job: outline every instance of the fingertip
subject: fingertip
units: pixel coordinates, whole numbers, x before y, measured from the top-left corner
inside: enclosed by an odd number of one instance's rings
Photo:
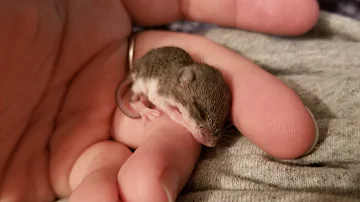
[[[289,11],[291,12],[292,19],[289,24],[289,29],[288,29],[286,34],[293,35],[301,35],[311,30],[318,20],[320,13],[320,11],[318,3],[316,0],[300,0],[298,4],[300,8]]]
[[[263,5],[265,6],[259,6],[258,10],[247,11],[249,14],[249,16],[243,16],[239,19],[237,19],[238,25],[240,27],[244,27],[250,30],[272,34],[281,35],[285,35],[292,36],[301,35],[309,31],[314,26],[317,21],[320,12],[318,4],[316,0],[292,0],[291,2],[287,0],[276,0],[276,1]],[[265,19],[254,24],[254,18],[261,19]],[[262,5],[263,1],[255,1],[259,4]]]
[[[248,138],[256,144],[263,150],[270,155],[277,158],[286,159],[292,159],[300,157],[309,153],[314,147],[317,140],[317,133],[318,135],[316,124],[308,110],[302,104],[300,99],[295,95],[289,95],[288,100],[284,103],[276,103],[276,99],[270,100],[267,106],[259,107],[262,114],[256,113],[256,115],[249,117],[249,122],[246,123],[245,134]]]
[[[277,135],[273,133],[274,138],[273,145],[269,145],[271,149],[267,151],[275,157],[285,159],[291,159],[298,158],[307,154],[312,150],[316,142],[317,134],[317,129],[316,125],[308,111],[305,107],[299,107],[298,109],[294,109],[292,112],[284,110],[282,117],[278,121],[278,127],[274,127],[274,130],[278,130],[279,132]]]

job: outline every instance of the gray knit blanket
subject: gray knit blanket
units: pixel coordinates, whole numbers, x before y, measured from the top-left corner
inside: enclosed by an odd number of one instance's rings
[[[250,59],[267,71],[276,76],[299,94],[305,104],[313,112],[318,125],[320,135],[318,144],[315,149],[310,155],[294,160],[281,160],[270,157],[244,137],[239,135],[231,146],[223,146],[205,151],[186,186],[177,201],[211,202],[234,201],[284,201],[288,202],[309,201],[334,201],[338,202],[347,201],[360,201],[360,21],[338,15],[323,12],[317,25],[307,35],[300,37],[277,37],[234,29],[216,28],[208,30],[203,34],[209,39],[227,47]]]

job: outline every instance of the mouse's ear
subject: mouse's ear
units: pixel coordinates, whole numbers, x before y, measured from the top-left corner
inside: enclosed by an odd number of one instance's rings
[[[189,68],[185,67],[187,68],[182,68],[178,73],[178,83],[181,84],[187,84],[194,80],[195,80],[195,73],[193,69],[191,68]]]

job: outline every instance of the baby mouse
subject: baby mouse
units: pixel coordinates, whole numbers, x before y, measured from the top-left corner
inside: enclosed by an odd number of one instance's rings
[[[117,103],[119,108],[123,113],[131,118],[145,118],[152,120],[162,113],[155,109],[151,109],[146,103],[147,101],[159,108],[162,112],[167,114],[171,119],[185,127],[193,136],[197,142],[209,147],[214,147],[223,133],[223,127],[230,109],[231,95],[229,87],[227,86],[221,73],[216,69],[208,64],[195,62],[189,54],[184,50],[178,47],[168,46],[159,48],[153,49],[135,62],[127,78],[122,81],[118,87],[116,94]],[[132,93],[131,100],[123,101],[123,98],[126,93]],[[129,106],[129,102],[132,102],[133,110]],[[133,112],[135,107],[136,111],[140,113]]]

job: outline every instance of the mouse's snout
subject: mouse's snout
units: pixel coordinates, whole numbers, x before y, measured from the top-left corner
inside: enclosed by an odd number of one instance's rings
[[[212,147],[216,146],[217,138],[217,137],[212,135],[215,134],[210,130],[205,127],[199,127],[197,131],[198,132],[193,133],[194,137],[198,143],[199,143],[208,147]]]
[[[203,128],[202,127],[201,132],[203,139],[203,143],[206,146],[211,147],[215,147],[218,141],[222,134],[221,130],[216,130],[216,131],[208,129]]]

